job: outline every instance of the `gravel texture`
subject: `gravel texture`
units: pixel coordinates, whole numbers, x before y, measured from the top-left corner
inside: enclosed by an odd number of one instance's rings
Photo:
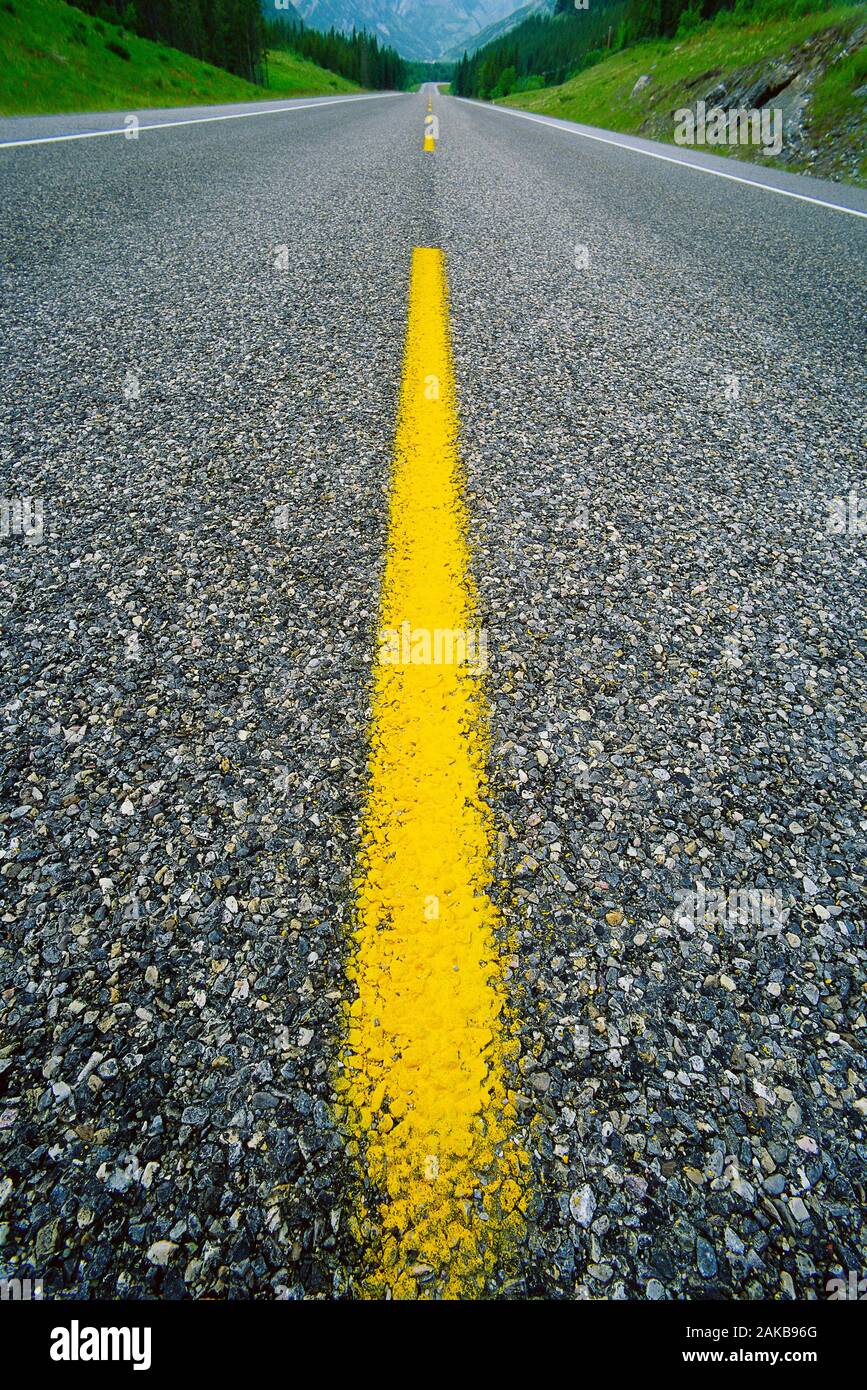
[[[823,1297],[827,1278],[865,1267],[864,882],[864,534],[828,532],[829,500],[867,489],[858,435],[864,223],[441,98],[441,148],[422,158],[423,98],[403,99],[1,153],[7,191],[0,217],[4,283],[3,496],[44,499],[44,538],[0,540],[2,614],[0,1041],[0,1270],[41,1275],[55,1296],[333,1297],[350,1291],[359,1259],[348,1230],[355,1185],[329,1111],[366,756],[369,680],[412,246],[446,248],[478,588],[489,639],[499,883],[522,1048],[516,1085],[536,1181],[524,1272],[492,1295],[602,1298]],[[766,895],[710,921],[687,907],[697,885]]]
[[[856,317],[863,304],[864,223],[737,186],[523,124],[519,135],[502,115],[448,102],[438,193],[450,262],[465,454],[480,537],[476,570],[490,628],[503,898],[518,940],[513,982],[524,1027],[524,1103],[538,1175],[537,1239],[524,1285],[533,1294],[591,1297],[822,1297],[829,1274],[864,1267],[864,619],[865,535],[828,535],[826,499],[866,490],[857,408],[865,402]],[[682,906],[697,884],[760,895],[706,925]]]

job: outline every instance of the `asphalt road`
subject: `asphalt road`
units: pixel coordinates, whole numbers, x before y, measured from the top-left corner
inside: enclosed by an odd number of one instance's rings
[[[421,152],[426,97],[396,95],[111,136],[2,149],[3,497],[43,499],[44,534],[3,536],[3,931],[0,948],[0,1267],[43,1277],[54,1295],[331,1296],[354,1291],[368,1254],[353,1228],[360,1178],[333,1110],[359,822],[365,797],[370,681],[413,247],[445,250],[474,577],[490,646],[491,786],[507,984],[520,1041],[512,1079],[530,1168],[519,1266],[490,1277],[489,1294],[567,1297],[824,1297],[828,1278],[864,1267],[864,584],[867,501],[862,434],[865,235],[864,195],[788,176],[784,188],[846,206],[826,208],[451,98],[435,98],[440,144]],[[0,142],[111,128],[111,117],[0,122]],[[699,883],[726,896],[714,921],[688,907]],[[436,1295],[438,1272],[420,1272],[419,1293]]]

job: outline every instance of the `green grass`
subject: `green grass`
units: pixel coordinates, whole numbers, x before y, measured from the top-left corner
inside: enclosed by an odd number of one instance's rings
[[[276,53],[269,56],[269,88],[258,87],[171,48],[144,39],[81,12],[59,0],[0,0],[0,115],[129,109],[261,100],[359,90],[352,83],[293,54]]]
[[[362,90],[357,85],[336,73],[321,68],[312,62],[293,53],[274,51],[268,55],[268,76],[269,86],[266,96],[283,98],[311,95],[326,95],[332,93],[349,93]]]
[[[862,48],[835,64],[817,85],[815,90],[812,111],[812,124],[820,134],[840,125],[851,115],[854,91],[867,84],[867,48]],[[862,109],[865,102],[862,96]]]
[[[681,107],[693,107],[696,97],[695,80],[704,75],[712,87],[712,78],[788,52],[820,31],[841,25],[848,32],[867,21],[867,5],[838,7],[789,19],[767,19],[751,24],[712,23],[685,40],[649,41],[610,56],[562,85],[510,96],[497,103],[635,135],[644,125],[644,133],[673,143],[672,112]],[[854,95],[855,89],[866,81],[864,49],[834,64],[817,83],[809,115],[811,135],[816,142],[834,137],[847,141],[848,166],[860,159],[859,182],[867,182],[865,103]],[[713,153],[749,157],[753,151],[716,146]],[[652,81],[633,97],[631,92],[640,75],[650,74]]]

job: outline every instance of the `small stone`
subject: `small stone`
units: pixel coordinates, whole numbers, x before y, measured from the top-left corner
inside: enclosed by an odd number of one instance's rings
[[[199,1128],[205,1125],[208,1119],[208,1113],[205,1108],[196,1106],[187,1106],[182,1113],[181,1119],[181,1123],[195,1128]]]
[[[623,913],[619,910],[613,910],[605,914],[605,919],[608,924],[613,927],[619,926],[623,921]]]
[[[698,1236],[696,1240],[696,1258],[699,1271],[704,1278],[713,1278],[717,1272],[717,1257],[713,1247],[703,1236]]]
[[[571,1193],[569,1205],[572,1217],[578,1225],[586,1229],[592,1221],[596,1210],[597,1203],[592,1189],[587,1185]]]
[[[47,1260],[57,1247],[60,1230],[60,1219],[55,1219],[40,1228],[36,1235],[35,1242],[35,1253],[40,1260]]]
[[[738,1256],[743,1254],[745,1248],[743,1243],[735,1231],[730,1227],[726,1227],[724,1235],[726,1248],[730,1253]]]
[[[649,1300],[656,1301],[665,1299],[665,1289],[661,1282],[656,1278],[652,1278],[648,1280],[646,1287],[646,1296]]]
[[[269,1092],[263,1091],[255,1092],[252,1098],[251,1104],[254,1111],[259,1111],[278,1108],[279,1102],[278,1098]]]
[[[810,1220],[810,1213],[803,1200],[799,1197],[794,1197],[789,1199],[789,1208],[792,1214],[799,1223],[802,1223]]]
[[[147,1252],[147,1259],[153,1264],[157,1266],[166,1266],[168,1263],[173,1253],[178,1247],[176,1243],[168,1240],[163,1240],[152,1243]]]

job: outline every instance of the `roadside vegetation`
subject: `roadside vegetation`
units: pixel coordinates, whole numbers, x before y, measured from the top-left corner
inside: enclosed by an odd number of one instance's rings
[[[264,94],[260,89],[220,69],[163,45],[149,42],[57,0],[0,0],[0,114],[6,115],[135,108],[250,100]]]
[[[618,131],[672,142],[674,135],[673,111],[696,102],[739,73],[765,70],[770,74],[800,53],[812,54],[818,64],[803,115],[803,131],[793,147],[791,141],[777,164],[858,183],[867,183],[867,109],[862,92],[867,79],[867,4],[814,8],[796,4],[789,8],[803,11],[796,16],[784,16],[777,5],[718,14],[713,21],[691,26],[689,33],[637,43],[594,62],[562,84],[525,92],[514,91],[501,99],[504,104]],[[757,158],[758,150],[721,146],[713,152]],[[829,51],[819,63],[823,47]]]
[[[309,28],[298,21],[282,19],[265,23],[265,36],[268,49],[295,53],[366,88],[385,90],[399,90],[408,85],[409,65],[392,48],[382,46],[375,36],[363,31],[354,31],[350,36],[332,29],[326,33]]]
[[[183,51],[166,41],[144,37],[134,31],[143,24],[129,3],[123,8],[99,0],[99,14],[56,0],[0,0],[0,115],[135,109],[266,100],[345,93],[382,86],[401,85],[403,62],[369,35],[325,35],[295,26],[265,25],[256,11],[262,44],[255,48],[255,60],[233,60],[224,35],[216,49],[238,72],[199,55],[209,49],[204,26],[187,27],[184,40],[200,54]],[[164,5],[147,8],[148,16],[164,14],[166,32],[177,32],[178,13],[191,11],[186,0],[164,0]],[[216,8],[203,0],[196,13],[212,16]]]
[[[622,47],[626,41],[627,0],[588,0],[588,9],[577,10],[573,0],[557,0],[558,10],[555,15],[534,15],[500,38],[478,50],[469,58],[466,53],[455,66],[451,89],[456,95],[495,100],[515,92],[523,92],[561,83],[588,64],[602,58],[611,46]]]
[[[435,62],[424,62],[416,60],[406,60],[406,90],[415,91],[428,82],[439,83],[441,90],[443,85],[449,83],[453,77],[455,64],[451,61],[443,60]]]
[[[118,25],[131,34],[167,45],[254,83],[261,82],[264,53],[264,24],[259,0],[74,0],[76,7],[108,24]]]
[[[332,93],[346,93],[361,90],[360,85],[291,51],[278,49],[267,51],[265,71],[266,91],[258,96],[286,98],[309,95],[326,95]]]
[[[576,8],[577,0],[556,0],[556,13],[532,16],[514,29],[456,64],[452,86],[457,95],[493,100],[566,83],[584,71],[650,40],[662,40],[667,50],[711,31],[721,37],[721,46],[738,46],[736,30],[790,25],[805,32],[833,22],[833,16],[863,7],[862,0],[586,0],[586,8]]]

